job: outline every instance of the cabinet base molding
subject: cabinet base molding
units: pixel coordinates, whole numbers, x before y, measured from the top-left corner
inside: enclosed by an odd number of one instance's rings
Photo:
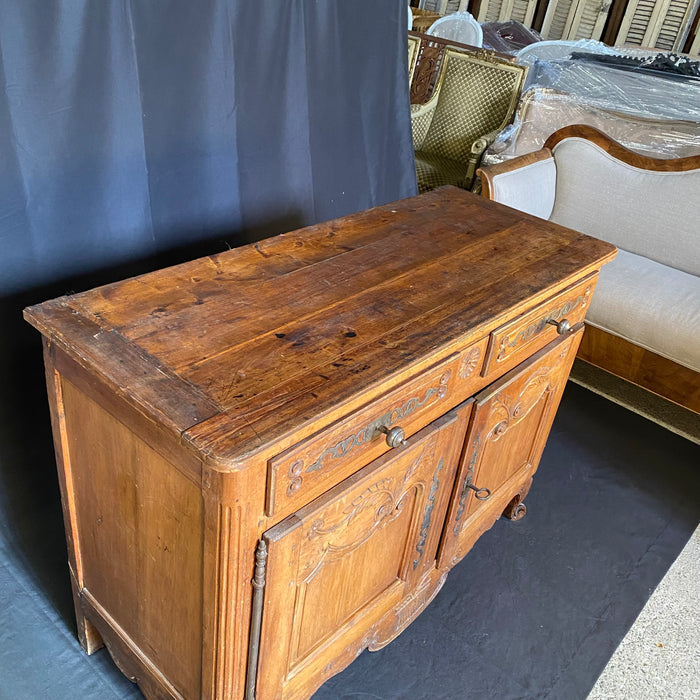
[[[425,574],[415,591],[404,598],[399,605],[377,625],[377,630],[367,647],[368,651],[376,651],[383,648],[392,641],[412,623],[418,616],[432,601],[441,589],[447,578],[447,571],[441,571],[434,569]]]
[[[136,683],[147,698],[157,700],[186,700],[182,694],[176,689],[169,682],[138,646],[89,592],[85,588],[79,592],[82,613],[92,622],[98,631],[110,656],[118,668],[131,682]]]

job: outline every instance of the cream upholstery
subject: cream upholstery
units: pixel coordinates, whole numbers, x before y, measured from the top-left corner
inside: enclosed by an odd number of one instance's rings
[[[619,250],[617,258],[603,268],[586,317],[586,322],[696,371],[700,372],[700,277],[676,269],[630,252]]]
[[[544,219],[549,219],[554,205],[557,173],[554,158],[552,157],[545,160],[536,161],[516,170],[498,174],[492,179],[493,189],[491,195],[493,199],[514,208]]]
[[[619,248],[618,257],[603,268],[586,320],[590,324],[688,368],[700,373],[700,160],[684,166],[686,170],[658,169],[662,165],[654,165],[618,147],[611,152],[627,158],[627,163],[606,150],[612,142],[600,133],[586,127],[570,127],[549,137],[552,148],[483,169],[482,174],[489,182],[489,197],[502,203],[613,243]],[[576,132],[599,139],[600,146]],[[648,169],[632,163],[648,164]]]
[[[575,223],[578,230],[608,241],[625,250],[636,253],[691,274],[700,276],[700,170],[685,172],[656,172],[634,167],[616,159],[588,140],[581,138],[568,138],[554,146],[553,153],[556,164],[556,198],[550,220],[569,226]],[[601,206],[606,214],[601,217]]]

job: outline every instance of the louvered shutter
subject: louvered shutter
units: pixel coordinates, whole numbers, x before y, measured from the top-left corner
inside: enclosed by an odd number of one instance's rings
[[[600,39],[611,5],[611,0],[551,0],[546,11],[541,32],[544,39],[559,40]]]
[[[477,18],[478,22],[487,22],[506,21],[511,19],[520,22],[526,26],[531,28],[533,18],[537,3],[537,0],[482,0]]]
[[[695,29],[695,33],[694,38],[689,49],[689,54],[695,56],[700,56],[700,24],[698,24]]]
[[[690,29],[691,20],[699,4],[698,0],[631,0],[625,12],[615,44],[618,45],[627,44],[660,49],[666,51],[677,51],[681,50]]]
[[[465,11],[468,4],[468,0],[421,0],[418,8],[436,12],[443,15],[450,14],[459,11]]]

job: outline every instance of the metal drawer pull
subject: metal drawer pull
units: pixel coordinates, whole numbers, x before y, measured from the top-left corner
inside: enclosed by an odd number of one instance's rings
[[[468,488],[475,491],[475,497],[479,500],[485,501],[489,499],[491,495],[491,491],[487,488],[479,488],[472,484],[467,484]]]
[[[394,448],[407,445],[403,428],[397,426],[392,428],[391,429],[385,426],[379,426],[378,431],[386,435],[386,443],[390,448]]]
[[[565,318],[560,321],[557,321],[553,319],[548,320],[548,324],[556,326],[558,335],[564,335],[571,331],[572,327],[568,319]]]

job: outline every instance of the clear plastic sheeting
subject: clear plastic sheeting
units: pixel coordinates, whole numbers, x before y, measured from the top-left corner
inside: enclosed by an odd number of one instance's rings
[[[597,128],[632,150],[652,157],[673,158],[700,154],[700,78],[664,71],[677,65],[685,72],[695,70],[685,58],[681,67],[674,56],[653,51],[612,49],[594,41],[585,40],[576,42],[540,42],[519,53],[518,63],[525,54],[524,63],[529,64],[529,72],[514,122],[498,135],[485,154],[482,163],[486,166],[540,149],[548,136],[559,129],[572,124],[586,124]],[[567,52],[572,58],[554,58],[555,53]],[[550,60],[537,59],[528,63],[537,54],[544,57],[549,52]]]
[[[438,19],[429,27],[426,34],[472,46],[481,47],[483,42],[483,34],[481,26],[473,16],[467,12],[458,12]]]
[[[605,54],[612,55],[619,54],[619,49],[615,49],[601,42],[587,39],[573,41],[559,40],[548,40],[529,44],[517,52],[516,59],[519,64],[531,67],[538,61],[550,61],[570,58],[573,52],[584,52],[596,54]]]
[[[656,119],[651,116],[642,117],[602,108],[593,103],[574,98],[569,94],[546,88],[532,88],[523,94],[514,122],[499,134],[482,159],[482,165],[499,163],[540,149],[550,134],[566,126],[576,124],[586,124],[597,128],[635,152],[654,157],[674,158],[700,154],[700,124],[696,121],[686,120]]]
[[[508,21],[482,23],[483,39],[483,44],[485,48],[501,53],[515,55],[523,48],[537,42],[541,42],[542,38],[540,34],[534,30],[515,20],[506,20]]]
[[[567,59],[536,61],[529,70],[524,90],[536,87],[553,89],[571,96],[571,99],[588,103],[602,109],[622,112],[644,118],[700,121],[700,80],[656,73],[641,69],[628,70],[600,63]]]

